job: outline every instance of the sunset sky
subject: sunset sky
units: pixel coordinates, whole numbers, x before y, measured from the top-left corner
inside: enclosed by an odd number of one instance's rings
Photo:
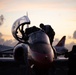
[[[71,38],[73,38],[73,34],[76,30],[76,0],[0,0],[0,15],[3,15],[4,17],[4,22],[0,27],[0,33],[2,33],[4,35],[11,35],[12,37],[11,33],[11,29],[14,22],[14,21],[23,16],[27,14],[25,13],[28,12],[28,15],[31,21],[30,27],[31,26],[36,25],[38,27],[40,23],[49,24],[52,26],[55,31],[56,35],[55,34],[55,38],[59,38],[59,39],[64,35],[66,35],[68,40],[67,43],[71,42],[70,41],[74,41],[75,43],[76,39],[75,41],[76,37],[74,40]]]

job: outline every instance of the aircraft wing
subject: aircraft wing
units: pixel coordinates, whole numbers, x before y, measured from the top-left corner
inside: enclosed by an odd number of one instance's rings
[[[66,47],[65,49],[65,44],[66,36],[63,36],[59,42],[58,42],[56,46],[52,46],[55,48],[57,55],[64,55],[67,51],[68,53],[68,49]]]
[[[10,57],[10,55],[13,55],[13,48],[8,49],[0,50],[0,57]]]

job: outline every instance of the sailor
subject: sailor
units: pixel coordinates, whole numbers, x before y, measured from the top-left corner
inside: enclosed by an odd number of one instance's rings
[[[47,35],[48,35],[50,40],[50,44],[52,45],[55,34],[55,32],[53,28],[52,29],[51,25],[44,25],[42,22],[40,25],[40,28],[44,30]]]
[[[25,33],[24,29],[24,25],[21,25],[21,29],[19,26],[19,30],[22,35],[22,39],[26,41],[28,40],[28,37]]]
[[[28,40],[29,36],[28,35],[34,32],[41,30],[41,29],[35,26],[30,27],[25,29],[25,31],[22,29],[24,29],[24,25],[22,25],[20,29],[19,27],[19,30],[22,35],[22,39],[24,39],[26,43]]]
[[[40,30],[41,29],[35,26],[33,26],[29,28],[26,28],[25,33],[27,35],[31,34],[32,33]]]

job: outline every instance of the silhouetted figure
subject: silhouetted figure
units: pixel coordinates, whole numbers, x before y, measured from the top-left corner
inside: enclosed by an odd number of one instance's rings
[[[25,33],[27,35],[31,34],[32,33],[40,30],[41,29],[35,26],[32,27],[28,28],[26,28]]]
[[[20,28],[19,26],[19,30],[22,36],[21,40],[22,39],[25,40],[26,43],[28,39],[28,36],[25,34],[24,29],[24,23],[23,26],[22,24]]]
[[[29,34],[31,34],[32,33],[40,30],[41,29],[35,26],[31,26],[33,27],[26,28],[25,31],[25,39],[28,40],[29,38]]]
[[[24,29],[24,25],[22,25],[19,29],[19,30],[22,35],[22,39],[25,40],[26,44],[27,43],[29,36],[28,35],[34,32],[41,30],[41,29],[35,26],[30,27],[25,29],[25,32]]]
[[[68,59],[69,57],[68,62],[68,69],[69,67],[68,75],[76,75],[76,45],[74,45],[72,49],[72,51],[70,51],[67,55]]]
[[[43,31],[44,29],[44,31],[48,36],[50,40],[50,43],[55,55],[55,58],[57,58],[56,50],[53,48],[52,44],[54,39],[55,33],[54,29],[50,26],[52,25],[45,25],[42,23],[41,22],[40,27]]]
[[[55,34],[55,33],[52,27],[50,26],[52,25],[44,25],[42,22],[40,25],[40,29],[41,27],[49,37],[50,41],[51,46],[52,45]]]
[[[19,26],[19,30],[22,35],[23,37],[24,35],[24,29],[23,31],[24,25],[21,25],[21,29]]]

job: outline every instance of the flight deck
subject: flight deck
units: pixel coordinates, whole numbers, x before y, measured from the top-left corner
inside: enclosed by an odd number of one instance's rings
[[[0,75],[29,75],[28,70],[27,72],[27,67],[25,65],[21,65],[14,61],[14,58],[10,58],[6,57],[4,58],[0,58]],[[55,63],[55,68],[54,66],[55,69],[53,74],[52,69],[51,69],[47,72],[49,72],[49,75],[68,75],[68,59],[62,59],[58,60],[55,60],[54,65]],[[33,71],[32,75],[35,75],[34,70]]]

